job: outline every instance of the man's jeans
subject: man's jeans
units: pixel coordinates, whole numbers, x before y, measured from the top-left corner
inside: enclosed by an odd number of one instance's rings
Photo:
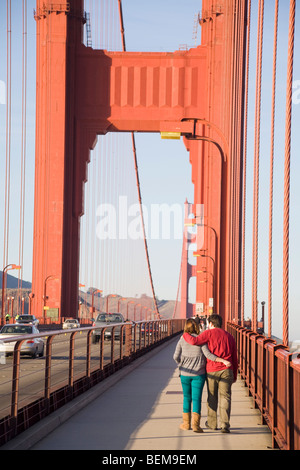
[[[219,399],[220,428],[229,429],[230,425],[231,399],[231,389],[234,379],[233,372],[230,368],[225,370],[213,372],[207,372],[208,405],[208,426],[213,429],[217,429],[217,420],[218,398]]]

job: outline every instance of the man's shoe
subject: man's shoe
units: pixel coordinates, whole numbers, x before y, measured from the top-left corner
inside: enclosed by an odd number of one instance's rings
[[[209,426],[208,422],[206,420],[205,425],[206,427],[212,430],[217,430],[217,427],[213,428]]]
[[[230,430],[227,428],[221,428],[221,432],[224,433],[230,433]]]

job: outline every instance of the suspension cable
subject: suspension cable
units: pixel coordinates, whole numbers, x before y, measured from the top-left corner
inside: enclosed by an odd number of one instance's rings
[[[257,300],[258,278],[258,223],[259,201],[259,171],[260,149],[260,136],[261,114],[261,98],[262,76],[262,61],[263,39],[264,6],[264,0],[260,0],[259,5],[258,25],[257,44],[257,57],[256,80],[255,132],[254,168],[253,210],[253,247],[252,270],[252,312],[253,330],[257,332]]]
[[[286,106],[285,151],[284,176],[284,203],[283,226],[283,345],[288,346],[289,333],[288,329],[289,313],[289,235],[290,213],[290,168],[291,146],[291,131],[292,109],[292,97],[294,50],[295,18],[296,0],[290,0],[289,27],[288,51],[287,72]]]
[[[10,201],[10,177],[11,155],[11,67],[12,63],[11,58],[11,30],[12,26],[11,21],[11,0],[7,0],[7,74],[6,81],[7,85],[6,100],[6,154],[5,177],[5,197],[4,220],[4,234],[3,257],[3,266],[7,266],[8,262],[9,230]]]
[[[147,240],[143,213],[141,191],[139,177],[137,158],[137,154],[136,149],[134,132],[131,133],[132,139],[132,147],[134,159],[135,170],[139,202],[143,233],[147,262],[151,286],[155,308],[155,311],[158,318],[160,317],[157,304],[155,293],[153,280],[150,263],[148,245]],[[120,27],[121,31],[123,52],[127,51],[126,50],[125,37],[125,32],[124,27],[122,5],[122,0],[118,0],[119,8]]]
[[[245,237],[246,215],[246,197],[247,163],[247,139],[248,117],[248,111],[249,69],[250,43],[251,15],[251,0],[248,0],[248,6],[247,13],[248,17],[247,34],[247,43],[246,62],[245,97],[245,105],[244,128],[244,143],[243,174],[243,189],[242,224],[243,228],[242,233],[242,261],[241,278],[242,276],[241,285],[241,323],[242,327],[244,326],[245,314]]]
[[[26,126],[27,104],[27,0],[23,0],[22,5],[22,29],[23,27],[22,36],[22,109],[21,114],[22,126],[21,149],[21,165],[20,188],[20,219],[19,242],[19,264],[22,268],[19,272],[18,289],[22,289],[23,273],[23,264],[24,242],[24,232],[25,210],[25,175],[26,153]],[[19,301],[18,303],[18,313],[19,311]]]
[[[275,109],[276,87],[276,80],[277,58],[278,22],[278,14],[279,0],[275,0],[275,11],[274,34],[273,59],[273,71],[272,94],[272,102],[271,135],[270,167],[269,210],[269,257],[268,266],[269,270],[268,277],[268,337],[271,337],[272,331],[272,256],[273,234],[273,191],[274,169],[274,145],[275,123]]]

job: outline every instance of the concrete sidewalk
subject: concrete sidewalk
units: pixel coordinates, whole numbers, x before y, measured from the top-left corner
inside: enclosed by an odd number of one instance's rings
[[[248,394],[243,382],[239,380],[233,385],[233,396],[230,434],[225,434],[205,428],[206,414],[206,386],[203,394],[202,415],[201,424],[204,430],[203,434],[180,430],[182,407],[182,399],[181,384],[173,357],[174,350],[179,336],[158,348],[97,386],[92,391],[89,399],[87,395],[78,399],[44,420],[4,447],[13,449],[52,450],[168,450],[176,451],[193,450],[270,450],[272,446],[271,433],[266,425],[260,425],[260,412],[254,408],[252,399]]]

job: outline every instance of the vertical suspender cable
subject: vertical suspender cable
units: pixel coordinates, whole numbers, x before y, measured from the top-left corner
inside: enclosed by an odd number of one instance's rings
[[[256,98],[255,121],[255,138],[254,161],[254,177],[253,200],[253,242],[252,287],[252,328],[256,333],[257,329],[257,312],[258,308],[257,301],[258,271],[258,220],[259,198],[259,165],[260,143],[261,104],[261,93],[262,71],[262,60],[263,38],[264,5],[264,0],[260,0],[259,5],[258,25],[257,46],[257,57],[256,80]]]
[[[245,63],[244,59],[247,46],[245,35],[245,27],[241,28],[237,28],[238,49],[236,58],[237,66],[237,78],[238,82],[235,90],[237,102],[237,108],[238,112],[237,116],[238,122],[238,127],[239,131],[236,136],[237,169],[236,194],[236,221],[235,228],[236,232],[235,243],[235,269],[236,273],[235,286],[235,311],[240,319],[241,313],[241,304],[239,301],[241,293],[239,280],[240,278],[240,260],[241,238],[241,212],[242,202],[241,198],[243,193],[241,192],[243,173],[243,163],[241,157],[244,143],[242,139],[244,128],[243,129],[244,116],[243,112],[244,108],[244,92],[245,88],[244,81]],[[245,1],[241,5],[238,20],[238,24],[244,24],[247,17],[247,6]]]
[[[293,73],[294,51],[295,16],[296,4],[296,0],[290,0],[289,27],[288,51],[287,72],[286,108],[285,150],[284,181],[283,236],[283,345],[288,346],[289,333],[288,329],[289,325],[289,242],[290,202],[290,165],[291,143],[292,100],[292,89]]]
[[[149,256],[148,246],[146,236],[145,226],[143,213],[141,193],[139,178],[136,149],[134,133],[132,131],[132,144],[134,159],[136,178],[137,185],[140,210],[142,222],[142,227],[144,238],[145,249],[150,280],[153,297],[155,313],[158,319],[159,317],[159,313],[155,293],[152,275]],[[120,25],[122,37],[122,42],[123,50],[125,53],[126,49],[125,38],[124,26],[122,8],[122,0],[118,0],[119,6]]]
[[[7,89],[6,100],[6,155],[5,178],[5,197],[4,220],[4,236],[3,259],[3,266],[6,266],[8,263],[8,255],[9,233],[10,187],[11,142],[11,0],[7,0],[7,74],[6,85]]]
[[[247,166],[247,138],[248,116],[248,100],[249,78],[249,64],[250,42],[251,16],[251,0],[249,0],[247,13],[248,17],[247,34],[247,41],[246,64],[245,94],[245,104],[244,127],[244,143],[243,174],[243,196],[242,219],[242,257],[241,280],[241,323],[242,327],[244,326],[245,312],[245,247],[246,205],[246,188]]]
[[[277,52],[278,24],[278,14],[279,0],[275,0],[274,36],[273,61],[273,72],[272,95],[272,109],[271,132],[271,140],[270,163],[270,183],[269,194],[270,192],[269,201],[269,240],[268,279],[268,337],[271,337],[272,331],[272,256],[273,234],[273,187],[274,165],[274,143],[275,121],[275,109],[276,87]]]
[[[26,125],[27,103],[27,0],[23,0],[22,4],[23,20],[22,60],[22,121],[21,164],[20,199],[20,224],[19,247],[19,265],[23,267],[19,274],[19,288],[22,288],[23,270],[24,235],[25,206],[25,174],[26,152]]]

